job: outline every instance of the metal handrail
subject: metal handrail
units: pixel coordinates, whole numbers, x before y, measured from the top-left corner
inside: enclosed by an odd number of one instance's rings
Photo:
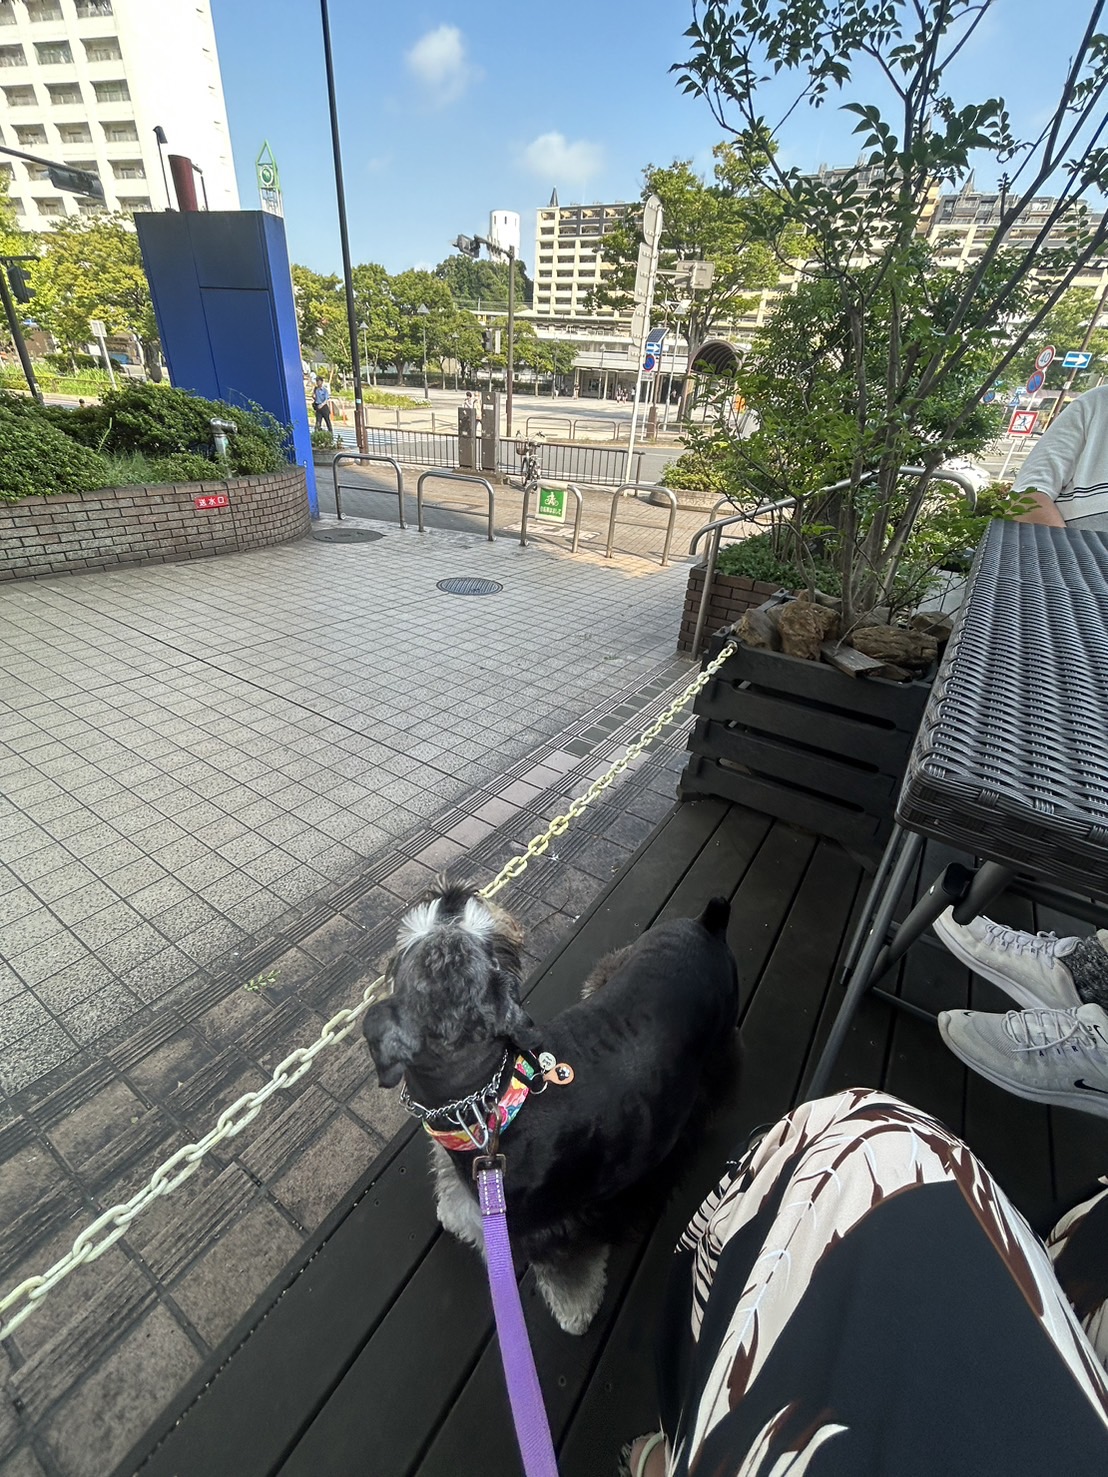
[[[420,533],[424,533],[423,510],[423,485],[428,479],[449,480],[481,485],[485,488],[489,499],[488,524],[488,542],[494,541],[495,492],[492,485],[487,479],[469,474],[456,472],[443,471],[431,468],[421,474],[417,482],[417,513],[418,529]]]
[[[625,482],[618,487],[612,496],[612,500],[605,557],[610,558],[612,554],[618,510],[622,498],[629,493],[637,497],[638,490],[661,493],[668,498],[670,508],[661,560],[662,568],[667,565],[678,506],[675,494],[669,489],[659,483]]]
[[[574,496],[576,503],[576,508],[570,552],[576,553],[578,548],[583,510],[583,496],[579,488],[572,484],[567,484],[566,491]],[[523,491],[522,517],[520,543],[521,547],[527,547],[527,531],[529,512],[530,498],[533,487],[527,486]]]
[[[549,423],[553,422],[564,423],[569,429],[569,435],[571,440],[573,435],[573,419],[567,415],[535,413],[527,417],[525,421],[524,433],[529,439],[531,422],[536,421]]]
[[[390,465],[396,473],[399,520],[400,529],[406,529],[403,498],[403,474],[400,464],[392,457],[376,454],[344,452],[335,456],[332,463],[332,469],[337,517],[341,521],[343,517],[341,506],[341,491],[338,479],[338,464],[343,461],[370,462],[384,463]],[[373,487],[364,489],[373,492],[382,492],[386,490]]]
[[[711,588],[720,546],[723,529],[737,522],[747,523],[764,514],[795,506],[798,498],[790,497],[759,506],[749,512],[736,514],[721,520],[715,520],[714,515],[729,498],[722,498],[713,508],[713,520],[699,528],[690,541],[689,554],[694,556],[701,538],[707,533],[710,537],[705,563],[705,578],[699,606],[691,651],[693,660],[699,655],[710,598]],[[948,482],[959,487],[965,496],[972,512],[976,506],[976,493],[971,483],[960,473],[936,469],[931,475],[931,481]],[[844,490],[853,484],[854,479],[848,477],[818,490],[809,496],[814,496]],[[925,475],[928,469],[912,466],[899,467],[898,475]],[[879,474],[876,470],[862,475],[861,482],[871,481]]]

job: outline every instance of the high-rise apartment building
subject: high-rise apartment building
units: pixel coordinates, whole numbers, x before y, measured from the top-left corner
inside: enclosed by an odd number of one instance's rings
[[[602,243],[606,234],[642,207],[639,202],[560,206],[555,191],[547,207],[536,212],[534,280],[534,311],[536,315],[557,318],[596,317],[610,322],[620,316],[613,309],[593,309],[588,304],[589,294],[612,268],[603,256]]]
[[[103,185],[107,210],[134,211],[166,208],[167,199],[154,129],[160,125],[168,139],[168,151],[188,156],[201,170],[211,209],[237,209],[239,201],[209,0],[0,0],[0,143],[98,174]],[[55,189],[43,168],[0,154],[21,228],[47,230],[59,217],[105,208]]]

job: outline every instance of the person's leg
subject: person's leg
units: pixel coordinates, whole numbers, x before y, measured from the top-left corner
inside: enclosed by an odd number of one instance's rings
[[[1009,1477],[1102,1472],[1108,1464],[1108,1382],[1058,1286],[1045,1250],[966,1146],[930,1117],[884,1094],[859,1089],[802,1106],[768,1131],[708,1198],[680,1241],[660,1326],[659,1403],[669,1446],[667,1473],[765,1471],[790,1465],[820,1477],[931,1477],[954,1472],[1003,1472]]]

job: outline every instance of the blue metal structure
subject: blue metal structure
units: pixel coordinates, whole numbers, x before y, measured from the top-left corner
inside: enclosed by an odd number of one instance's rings
[[[140,213],[135,220],[163,350],[173,385],[233,405],[261,407],[292,428],[294,460],[305,468],[312,517],[319,515],[294,303],[283,220],[264,211]]]

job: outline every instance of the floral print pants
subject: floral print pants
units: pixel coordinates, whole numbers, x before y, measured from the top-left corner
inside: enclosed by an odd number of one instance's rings
[[[768,1131],[729,1171],[697,1213],[678,1245],[662,1316],[658,1351],[661,1411],[674,1477],[956,1477],[1081,1477],[1108,1472],[1108,1377],[1060,1286],[1048,1252],[969,1149],[936,1120],[884,1093],[859,1089],[802,1105]],[[1086,1323],[1094,1325],[1108,1263],[1108,1236],[1084,1238],[1101,1249],[1097,1268],[1083,1263]],[[1076,1231],[1071,1224],[1058,1249],[1075,1261]]]

